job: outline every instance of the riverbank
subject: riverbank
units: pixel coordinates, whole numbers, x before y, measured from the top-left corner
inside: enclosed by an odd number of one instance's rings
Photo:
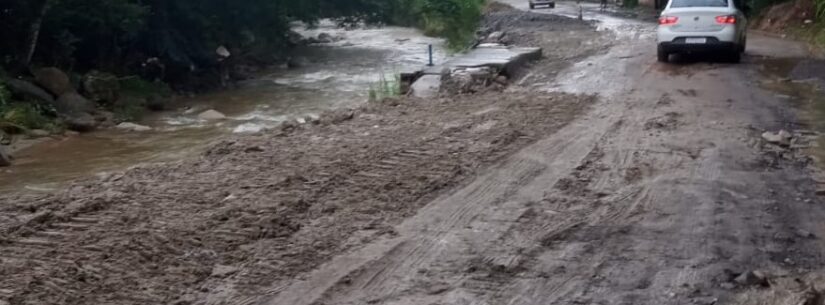
[[[272,293],[270,288],[284,285],[337,254],[394,233],[393,225],[418,211],[430,199],[488,169],[492,164],[562,127],[593,105],[594,96],[531,92],[530,86],[551,80],[557,68],[571,64],[570,59],[600,52],[609,40],[591,40],[601,36],[587,23],[562,19],[530,21],[533,15],[520,13],[509,16],[526,22],[501,25],[500,30],[516,33],[526,41],[545,41],[529,35],[566,37],[565,47],[550,53],[526,72],[529,78],[512,78],[510,90],[494,86],[477,93],[428,99],[392,98],[346,110],[331,111],[307,122],[282,124],[275,130],[229,137],[194,158],[160,165],[144,165],[80,182],[54,195],[19,195],[0,199],[2,210],[3,266],[9,275],[0,281],[4,297],[14,303],[84,304],[90,302],[117,302],[121,304],[193,302],[204,299],[215,303],[262,300]],[[51,249],[47,258],[34,249],[42,246]],[[529,31],[529,27],[541,23],[542,30]]]

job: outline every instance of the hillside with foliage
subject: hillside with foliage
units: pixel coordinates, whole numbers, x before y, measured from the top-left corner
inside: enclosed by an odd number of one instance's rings
[[[35,70],[41,67],[56,67],[66,72],[75,85],[86,75],[100,71],[130,81],[119,86],[144,88],[171,87],[178,90],[201,91],[219,89],[228,66],[240,64],[264,66],[282,61],[290,48],[298,43],[290,25],[297,20],[311,24],[322,18],[330,18],[340,21],[342,25],[356,23],[391,24],[419,27],[429,35],[445,37],[454,48],[465,46],[472,40],[479,20],[484,0],[249,0],[242,1],[205,0],[3,0],[0,4],[0,79],[22,78],[35,83]],[[14,109],[15,117],[21,112],[56,115],[36,105],[25,105],[24,101],[11,101],[11,97],[0,96],[0,120]],[[223,46],[231,56],[229,61],[222,57],[216,51]],[[59,99],[62,92],[51,92],[54,99]]]

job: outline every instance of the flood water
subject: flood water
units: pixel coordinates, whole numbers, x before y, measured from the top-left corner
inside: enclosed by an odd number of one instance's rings
[[[363,28],[349,31],[335,27],[332,22],[323,22],[314,29],[299,28],[297,32],[312,38],[323,32],[344,38],[334,43],[309,46],[295,50],[295,56],[305,57],[309,64],[297,69],[273,69],[261,77],[241,83],[238,88],[195,97],[178,99],[175,110],[152,114],[139,123],[152,127],[152,131],[139,133],[113,130],[105,130],[43,143],[15,153],[15,165],[0,170],[0,192],[19,191],[47,192],[58,189],[72,180],[112,171],[122,170],[137,164],[178,160],[199,154],[211,143],[222,137],[234,134],[261,132],[277,126],[285,120],[316,116],[326,110],[345,107],[354,107],[366,102],[370,86],[374,86],[381,77],[391,78],[400,71],[421,67],[428,61],[427,45],[433,44],[435,48],[435,61],[443,61],[447,58],[442,40],[423,36],[418,30],[397,27]],[[217,122],[199,120],[196,115],[208,109],[214,109],[227,115],[229,119]]]

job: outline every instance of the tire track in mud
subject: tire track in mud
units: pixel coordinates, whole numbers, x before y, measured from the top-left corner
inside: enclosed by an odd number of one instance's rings
[[[554,184],[579,163],[570,161],[587,157],[594,144],[606,134],[615,121],[600,115],[590,120],[579,122],[523,150],[460,190],[437,199],[397,228],[399,236],[385,243],[379,242],[349,257],[362,257],[351,271],[341,273],[340,262],[334,261],[320,268],[306,280],[292,285],[266,304],[357,304],[370,303],[417,304],[466,298],[478,299],[483,295],[496,295],[527,261],[520,255],[506,251],[507,255],[492,252],[507,234],[519,234],[514,229],[534,211],[530,206],[541,200],[546,186]],[[319,291],[317,286],[329,285],[329,276],[338,276],[337,284]],[[529,243],[540,242],[532,238],[520,240]],[[389,243],[397,247],[386,247]]]
[[[255,304],[286,289],[295,276],[309,271],[339,253],[370,242],[399,235],[391,225],[412,214],[443,189],[456,184],[483,167],[534,141],[537,135],[554,132],[591,104],[593,97],[563,95],[538,97],[523,93],[503,100],[498,92],[441,102],[415,100],[373,105],[360,109],[354,120],[306,127],[280,134],[231,139],[214,145],[201,159],[157,166],[146,166],[75,185],[64,192],[42,198],[2,198],[3,222],[0,226],[0,269],[6,277],[0,277],[0,299],[15,304],[156,304],[160,303]],[[468,220],[473,211],[465,209],[439,215],[453,217],[455,222]],[[483,187],[475,196],[488,196]],[[479,114],[476,109],[493,109]]]

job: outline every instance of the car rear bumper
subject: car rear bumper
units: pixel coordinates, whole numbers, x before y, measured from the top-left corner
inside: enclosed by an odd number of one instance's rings
[[[688,37],[702,37],[713,38],[719,41],[726,42],[737,42],[738,38],[736,27],[732,26],[728,26],[718,31],[710,31],[706,32],[698,31],[695,32],[685,31],[678,32],[667,26],[659,26],[657,33],[657,39],[659,43],[675,42],[679,40],[683,40]]]
[[[555,1],[547,1],[539,0],[536,0],[529,2],[534,5],[548,5],[555,4]]]
[[[707,38],[707,43],[701,44],[686,44],[684,39],[680,39],[670,42],[665,42],[659,43],[659,48],[663,51],[668,53],[687,52],[711,52],[720,51],[725,52],[738,50],[737,44],[733,42],[720,41],[714,38]]]

